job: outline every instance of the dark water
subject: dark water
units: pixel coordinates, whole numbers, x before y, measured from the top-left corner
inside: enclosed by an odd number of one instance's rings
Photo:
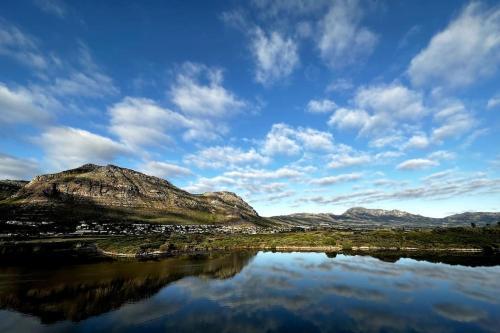
[[[146,262],[107,262],[58,267],[43,265],[0,267],[0,332],[266,332],[500,332],[500,266],[469,266],[472,260],[464,261],[465,265],[434,263],[409,259],[382,260],[367,256],[328,256],[322,253],[266,253],[260,252],[175,258]]]

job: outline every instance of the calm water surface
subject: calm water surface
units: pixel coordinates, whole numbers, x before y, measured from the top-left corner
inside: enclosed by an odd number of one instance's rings
[[[280,253],[260,252],[175,258],[146,262],[113,262],[86,264],[59,267],[33,266],[0,267],[0,332],[272,332],[500,332],[500,266],[477,266],[453,265],[408,259],[385,261],[367,256],[328,255],[321,253]]]

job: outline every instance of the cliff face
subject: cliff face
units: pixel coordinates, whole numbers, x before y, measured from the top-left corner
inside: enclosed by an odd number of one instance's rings
[[[98,208],[106,215],[120,215],[120,219],[141,219],[141,217],[157,222],[187,222],[191,221],[197,223],[242,222],[260,218],[255,210],[242,199],[232,192],[213,192],[197,195],[187,192],[176,187],[166,180],[146,175],[132,170],[111,165],[103,166],[87,164],[78,168],[57,173],[37,176],[8,199],[14,202],[18,212],[28,211],[38,209],[36,216],[43,217],[44,211],[53,212],[62,209],[69,212],[75,208],[75,213],[79,213],[79,208],[83,208],[87,211]]]

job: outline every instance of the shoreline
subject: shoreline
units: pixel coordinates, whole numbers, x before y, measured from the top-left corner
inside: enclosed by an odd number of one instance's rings
[[[64,237],[0,241],[0,257],[22,255],[26,257],[44,257],[48,258],[67,255],[78,256],[92,256],[110,258],[126,258],[151,259],[178,255],[226,251],[249,251],[314,252],[337,253],[370,253],[375,252],[402,253],[471,254],[500,256],[500,227],[475,229],[469,228],[432,229],[407,231],[382,229],[374,231],[356,231],[330,230],[265,234],[203,234],[197,233],[189,234],[175,233],[158,235],[154,234],[131,236],[85,237],[80,238]]]
[[[172,257],[184,255],[203,254],[218,252],[247,251],[249,250],[269,252],[280,252],[287,253],[291,252],[308,253],[335,253],[337,254],[344,253],[361,254],[359,253],[367,254],[375,252],[383,252],[396,254],[401,253],[422,253],[431,254],[435,253],[452,255],[465,254],[487,254],[486,250],[478,248],[424,248],[404,247],[402,248],[369,246],[354,246],[348,250],[341,247],[327,246],[280,246],[276,247],[264,246],[255,246],[252,247],[216,248],[201,250],[192,249],[171,251],[158,251],[139,253],[124,253],[111,251],[107,251],[97,248],[97,253],[105,257],[118,259],[122,258],[133,259],[154,259],[168,257]],[[498,253],[493,254],[498,256]]]

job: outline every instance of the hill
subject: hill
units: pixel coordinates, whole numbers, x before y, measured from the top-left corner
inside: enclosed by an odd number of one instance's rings
[[[301,213],[271,217],[271,219],[279,223],[292,226],[308,226],[315,227],[322,226],[346,228],[367,229],[373,229],[381,227],[406,227],[410,228],[427,227],[444,227],[469,226],[474,222],[477,226],[489,224],[495,224],[500,221],[500,213],[495,213],[473,212],[452,215],[444,218],[432,218],[397,210],[369,209],[358,207],[354,207],[349,209],[342,214],[338,215],[325,213],[317,214]]]
[[[229,192],[212,192],[200,194],[192,194],[180,189],[163,179],[146,175],[136,171],[112,165],[103,166],[87,164],[77,168],[57,173],[38,176],[20,188],[12,195],[0,202],[1,219],[10,219],[32,221],[76,222],[83,220],[93,220],[107,222],[143,222],[189,224],[233,223],[240,224],[265,224],[267,221],[259,216],[255,210],[236,194]]]
[[[29,183],[27,182],[29,181],[19,180],[0,180],[0,200],[3,200],[13,195],[17,192],[24,186]]]

